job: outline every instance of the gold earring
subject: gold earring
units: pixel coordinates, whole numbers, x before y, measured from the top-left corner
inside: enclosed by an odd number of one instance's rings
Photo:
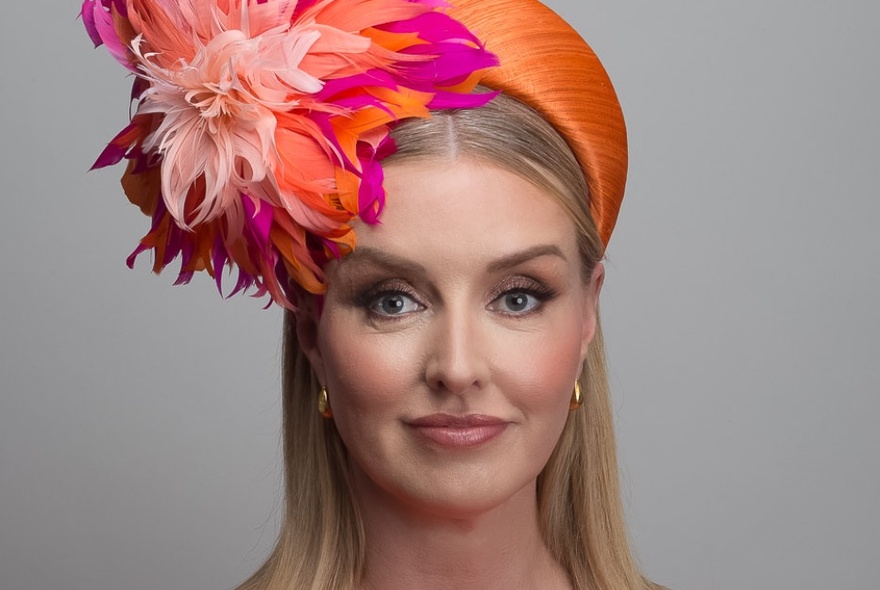
[[[574,411],[578,409],[582,404],[582,395],[580,383],[577,381],[575,381],[574,388],[570,404],[570,411]]]
[[[330,419],[332,416],[332,409],[330,405],[328,394],[326,387],[321,387],[318,400],[318,410],[322,417]]]

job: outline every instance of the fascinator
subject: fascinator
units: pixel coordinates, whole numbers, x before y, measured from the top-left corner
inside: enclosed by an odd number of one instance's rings
[[[564,20],[536,0],[434,0],[84,0],[81,14],[89,35],[135,76],[132,95],[137,107],[129,124],[111,141],[95,163],[95,169],[128,160],[122,183],[128,199],[152,219],[152,227],[128,259],[130,267],[141,252],[152,251],[155,273],[180,258],[178,284],[188,282],[196,271],[208,271],[221,290],[225,267],[236,268],[238,276],[228,295],[249,289],[285,307],[294,308],[297,290],[323,293],[323,263],[349,253],[356,245],[351,220],[377,223],[384,201],[380,161],[394,150],[388,127],[408,117],[428,117],[433,109],[479,107],[495,95],[471,93],[478,83],[508,94],[540,112],[569,143],[587,179],[590,208],[604,244],[608,242],[622,201],[627,165],[626,133],[621,110],[607,74],[593,51]]]
[[[112,140],[94,164],[95,169],[128,160],[122,182],[127,198],[152,219],[152,227],[128,260],[129,267],[140,253],[151,250],[157,273],[179,257],[181,265],[177,283],[187,283],[196,271],[207,271],[221,286],[225,266],[237,268],[238,278],[230,294],[250,288],[287,308],[294,308],[296,289],[319,293],[324,289],[322,267],[329,258],[342,256],[356,247],[350,223],[355,217],[375,224],[384,204],[380,159],[394,148],[388,137],[389,124],[408,117],[428,117],[432,109],[477,107],[492,97],[472,93],[482,70],[498,63],[467,28],[447,14],[443,0],[84,0],[81,16],[94,45],[102,45],[134,75],[132,98],[137,105],[130,123]]]

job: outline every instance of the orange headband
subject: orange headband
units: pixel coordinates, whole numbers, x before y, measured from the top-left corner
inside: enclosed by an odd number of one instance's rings
[[[580,164],[589,188],[589,205],[601,239],[607,247],[623,198],[627,169],[627,145],[625,125],[620,105],[607,73],[595,53],[572,27],[553,11],[536,0],[453,0],[454,6],[449,15],[463,23],[483,40],[488,50],[498,56],[501,66],[488,71],[480,83],[509,95],[532,107],[548,120],[568,143]]]

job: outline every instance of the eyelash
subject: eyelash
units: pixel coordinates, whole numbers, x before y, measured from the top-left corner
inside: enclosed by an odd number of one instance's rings
[[[393,321],[400,320],[411,312],[396,314],[379,313],[375,308],[378,302],[383,298],[397,295],[406,297],[419,307],[423,309],[427,306],[421,301],[418,293],[408,283],[400,281],[391,281],[376,285],[364,291],[356,297],[356,304],[360,307],[371,317],[387,321]],[[501,314],[516,318],[529,316],[540,311],[544,304],[557,296],[558,292],[554,289],[536,280],[525,277],[514,277],[500,284],[490,298],[489,308],[506,295],[521,294],[532,297],[538,301],[534,308],[521,312],[497,310]]]
[[[379,284],[368,289],[356,297],[356,304],[363,309],[370,317],[390,321],[399,320],[408,314],[385,314],[377,312],[374,307],[381,298],[397,295],[401,295],[411,300],[421,308],[425,307],[415,290],[405,282],[393,281]]]
[[[498,301],[504,296],[514,294],[523,294],[534,298],[538,301],[534,308],[523,312],[507,312],[499,310],[501,314],[520,318],[529,316],[540,311],[544,304],[557,296],[558,292],[554,289],[540,282],[530,278],[522,277],[515,277],[501,284],[490,301],[490,305]]]

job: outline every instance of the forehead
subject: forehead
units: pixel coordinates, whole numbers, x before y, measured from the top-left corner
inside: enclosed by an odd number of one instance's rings
[[[356,226],[359,246],[366,246],[413,258],[428,256],[451,260],[479,260],[505,255],[537,245],[554,244],[573,261],[578,261],[575,225],[552,195],[519,176],[492,164],[467,158],[435,161],[414,160],[395,163],[385,168],[386,207],[378,225],[370,226],[359,222]]]

